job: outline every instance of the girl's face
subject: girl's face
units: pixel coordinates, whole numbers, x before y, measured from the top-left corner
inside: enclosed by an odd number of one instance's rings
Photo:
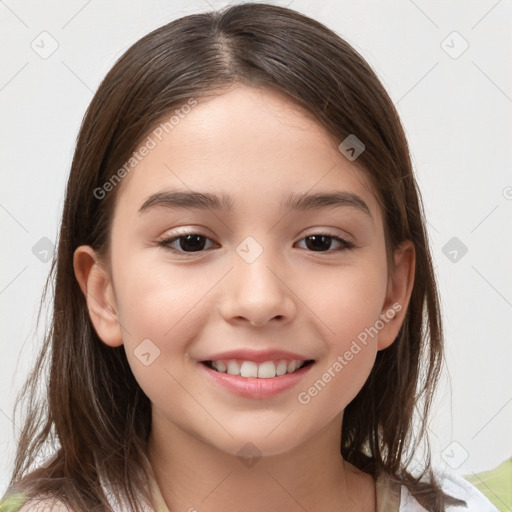
[[[96,257],[90,248],[80,247],[75,254],[75,269],[83,289],[87,288],[90,314],[99,335],[108,346],[124,345],[133,374],[153,404],[153,427],[163,432],[178,431],[233,455],[249,445],[262,454],[275,454],[292,449],[327,428],[340,429],[343,410],[361,389],[373,366],[377,351],[390,345],[398,333],[412,288],[414,251],[408,243],[395,252],[396,273],[388,275],[382,214],[362,171],[339,151],[336,143],[320,125],[279,92],[241,86],[180,111],[171,125],[155,128],[138,152],[141,161],[120,183],[112,227],[110,268],[91,264]]]

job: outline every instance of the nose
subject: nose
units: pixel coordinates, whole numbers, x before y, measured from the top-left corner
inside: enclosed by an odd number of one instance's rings
[[[295,317],[297,309],[296,298],[292,291],[293,283],[286,282],[289,277],[281,275],[280,266],[276,262],[276,258],[271,258],[266,251],[255,261],[248,263],[235,254],[234,260],[234,267],[226,281],[220,309],[224,319],[231,323],[247,323],[256,327],[261,327],[272,324],[281,325],[288,323]]]

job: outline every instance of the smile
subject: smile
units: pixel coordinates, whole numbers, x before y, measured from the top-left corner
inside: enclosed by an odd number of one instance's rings
[[[268,379],[294,373],[296,371],[313,362],[312,360],[289,360],[284,359],[277,361],[266,361],[261,363],[257,363],[253,361],[245,360],[226,360],[204,361],[203,363],[211,369],[221,373],[225,373],[234,376],[238,376],[246,378],[251,378]]]
[[[268,360],[262,359],[260,363],[246,359],[220,359],[216,359],[200,361],[198,365],[208,382],[212,383],[215,389],[219,389],[230,394],[250,399],[263,400],[273,398],[297,387],[314,366],[315,360],[297,359],[282,359]]]

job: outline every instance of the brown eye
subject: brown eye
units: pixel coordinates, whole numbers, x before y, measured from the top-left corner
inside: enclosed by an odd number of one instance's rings
[[[305,248],[315,252],[325,252],[330,251],[332,246],[333,242],[338,245],[337,250],[348,249],[355,247],[349,242],[340,237],[336,236],[322,234],[314,235],[308,236],[301,240],[305,240]]]
[[[193,233],[195,234],[186,234],[173,237],[165,240],[159,243],[159,245],[169,248],[178,252],[184,252],[186,253],[203,251],[208,240],[210,240],[209,238],[203,235]]]

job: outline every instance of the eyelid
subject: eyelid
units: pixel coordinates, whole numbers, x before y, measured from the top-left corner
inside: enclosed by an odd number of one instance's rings
[[[341,229],[336,231],[332,228],[315,227],[317,228],[308,229],[306,233],[301,235],[300,241],[301,240],[310,236],[320,235],[327,236],[334,238],[338,238],[350,244],[355,245],[355,240],[353,236],[344,231],[340,233]]]
[[[166,235],[162,238],[157,241],[157,245],[177,254],[191,256],[199,254],[203,254],[211,248],[204,249],[200,251],[191,251],[189,252],[180,250],[170,246],[171,244],[176,242],[180,238],[189,235],[197,235],[203,237],[217,245],[219,245],[213,238],[205,234],[198,228],[194,229],[180,230],[175,231]]]

